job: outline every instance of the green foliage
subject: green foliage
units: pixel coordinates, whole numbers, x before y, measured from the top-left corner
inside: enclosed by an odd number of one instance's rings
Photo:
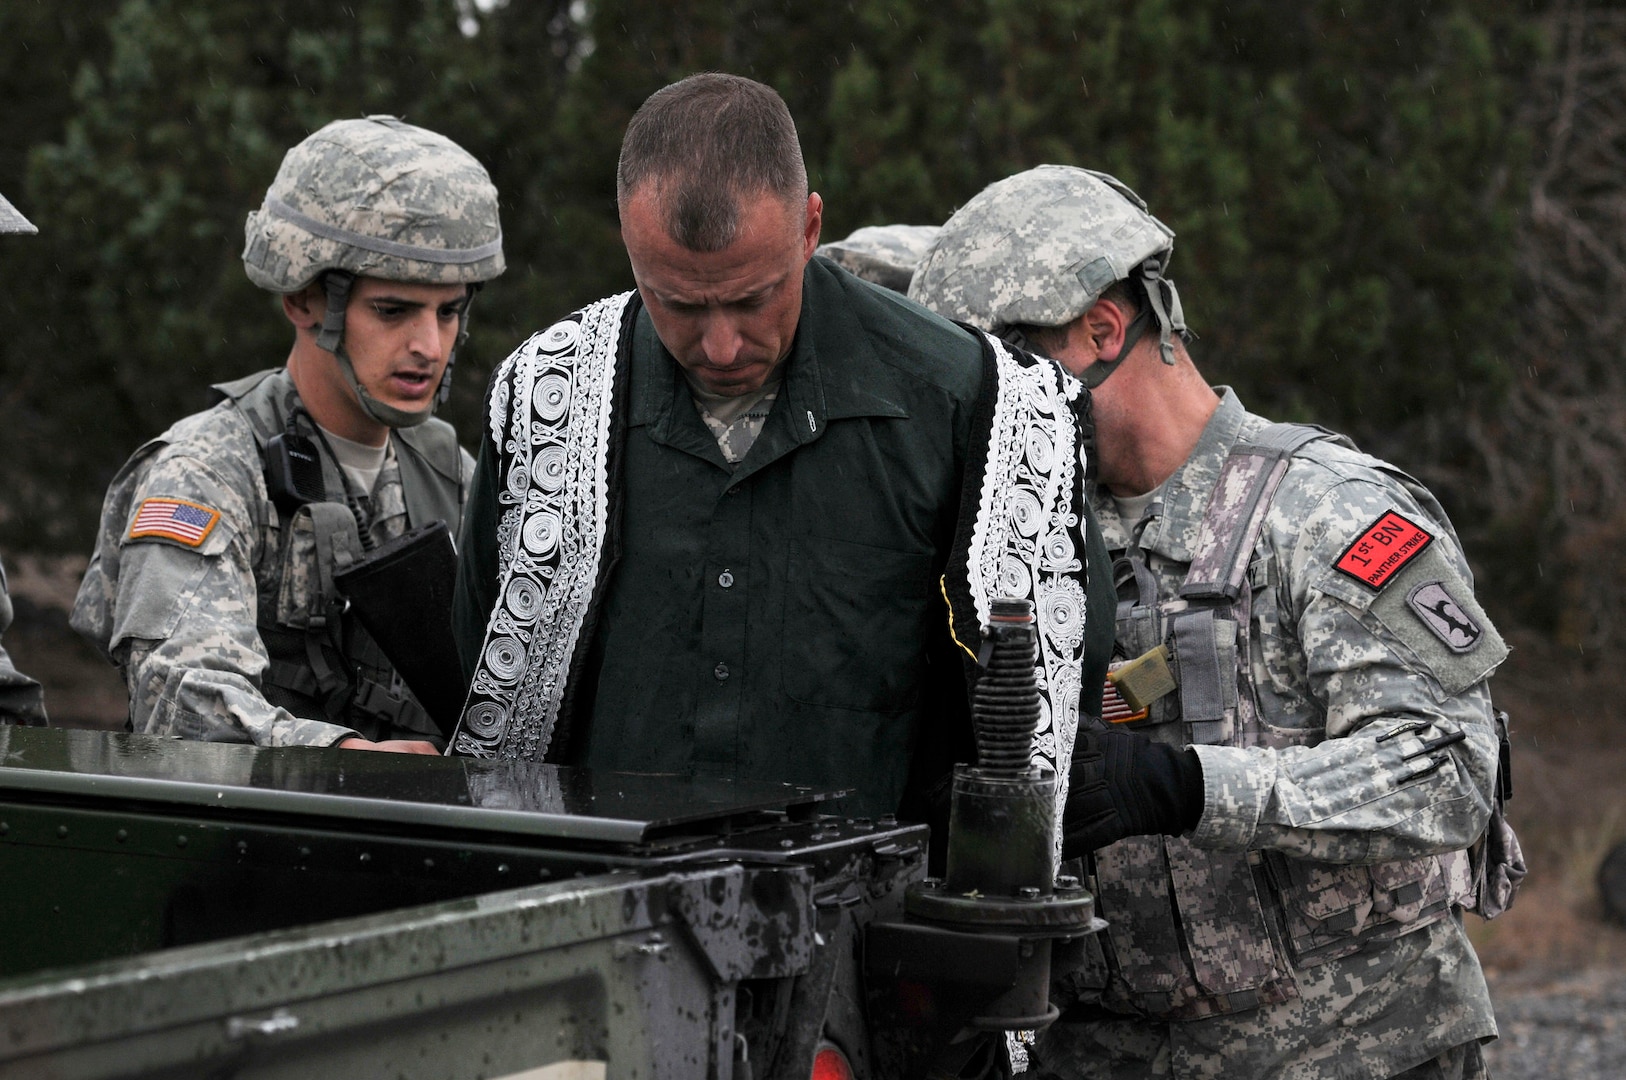
[[[865,7],[850,56],[831,77],[826,143],[810,154],[827,200],[832,234],[880,220],[938,221],[987,182],[1044,161],[1080,164],[1114,173],[1137,189],[1180,236],[1173,271],[1202,339],[1195,352],[1214,376],[1236,382],[1264,409],[1378,432],[1473,392],[1497,392],[1505,382],[1513,284],[1512,244],[1524,149],[1511,118],[1521,72],[1500,57],[1519,42],[1520,25],[1501,4],[1397,5],[1382,2],[1115,4],[1094,0],[937,3],[905,14],[884,2]]]
[[[207,383],[281,362],[291,336],[274,300],[250,286],[238,265],[243,217],[258,204],[284,150],[329,119],[390,112],[453,136],[487,164],[502,194],[509,273],[481,294],[450,417],[470,431],[485,372],[525,336],[570,307],[630,285],[614,213],[614,165],[624,122],[648,92],[693,71],[724,68],[777,86],[796,115],[831,239],[867,223],[940,221],[989,181],[1042,162],[1076,163],[1116,173],[1180,233],[1173,270],[1209,374],[1238,384],[1261,409],[1376,433],[1496,391],[1505,382],[1513,296],[1513,234],[1526,152],[1511,117],[1530,49],[1523,15],[1511,0],[1395,4],[1386,0],[941,0],[912,6],[883,0],[807,5],[781,0],[513,0],[486,12],[466,0],[260,4],[242,0],[117,0],[63,6],[27,0],[0,7],[0,95],[30,103],[0,139],[0,187],[39,224],[42,236],[0,242],[7,333],[0,354],[0,459],[7,462],[0,531],[14,542],[84,549],[105,480],[136,444],[204,403]]]

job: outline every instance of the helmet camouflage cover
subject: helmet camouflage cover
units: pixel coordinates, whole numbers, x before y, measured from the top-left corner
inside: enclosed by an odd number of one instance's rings
[[[243,258],[249,278],[258,286],[281,294],[300,291],[330,270],[397,281],[433,284],[473,284],[493,278],[504,270],[496,189],[479,161],[448,138],[388,116],[331,122],[287,152],[261,208],[247,217]]]
[[[37,234],[37,228],[22,215],[4,196],[0,194],[0,234]]]
[[[901,293],[907,292],[915,268],[938,234],[939,226],[900,225],[862,226],[844,239],[819,246],[816,253],[830,259],[856,276]]]
[[[909,292],[910,298],[948,317],[963,319],[999,334],[1014,325],[1062,326],[1086,312],[1112,284],[1135,276],[1145,280],[1168,356],[1169,331],[1185,331],[1177,293],[1162,275],[1172,255],[1174,232],[1147,211],[1146,204],[1129,188],[1107,174],[1071,166],[1043,165],[990,184],[948,220],[916,271]]]

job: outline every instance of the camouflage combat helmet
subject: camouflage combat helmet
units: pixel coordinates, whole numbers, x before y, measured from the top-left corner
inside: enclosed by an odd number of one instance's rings
[[[1163,361],[1174,364],[1173,334],[1187,332],[1174,283],[1163,277],[1173,251],[1174,232],[1148,212],[1146,205],[1131,189],[1107,174],[1071,166],[1043,165],[989,185],[950,218],[917,269],[909,291],[910,298],[946,316],[962,319],[1008,337],[1014,325],[1061,327],[1086,312],[1107,289],[1118,281],[1139,282],[1144,300],[1116,360],[1099,362],[1086,370],[1085,381],[1093,387],[1106,378],[1144,333],[1151,318],[1157,319]]]
[[[448,138],[384,115],[330,123],[287,152],[261,208],[247,216],[243,260],[249,278],[258,286],[285,295],[322,281],[329,301],[316,344],[336,354],[363,407],[379,421],[395,428],[425,421],[434,408],[411,414],[374,400],[360,387],[343,346],[344,312],[355,276],[424,284],[464,284],[473,289],[505,270],[496,190],[481,163]],[[452,366],[449,362],[434,404],[447,399]],[[457,341],[466,336],[466,313]]]
[[[815,254],[827,257],[858,277],[901,293],[907,292],[915,269],[940,231],[938,226],[884,225],[859,228],[844,239],[819,246]]]
[[[22,215],[4,196],[0,194],[0,234],[34,234],[38,232],[37,228]]]

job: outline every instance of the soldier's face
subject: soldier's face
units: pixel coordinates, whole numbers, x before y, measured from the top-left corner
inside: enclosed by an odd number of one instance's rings
[[[467,304],[467,286],[400,283],[365,277],[356,280],[346,312],[343,340],[359,383],[376,401],[411,413],[429,409],[456,341],[461,315]]]
[[[700,385],[716,395],[737,396],[759,390],[791,349],[801,309],[803,269],[817,245],[823,203],[817,193],[810,194],[805,206],[788,206],[779,196],[767,192],[741,201],[739,233],[729,246],[717,252],[694,252],[670,237],[657,204],[647,186],[630,198],[622,210],[622,234],[637,285],[661,342]]]

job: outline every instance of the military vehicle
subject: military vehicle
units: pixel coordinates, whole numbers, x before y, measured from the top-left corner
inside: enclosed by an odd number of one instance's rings
[[[0,1078],[227,1077],[367,1077],[580,1080],[591,1077],[818,1077],[919,1075],[1035,962],[1035,938],[1015,930],[976,933],[903,919],[907,888],[945,891],[924,878],[926,828],[830,815],[827,796],[806,789],[662,776],[598,775],[559,767],[301,748],[267,749],[85,731],[0,727]],[[1078,889],[1006,902],[1037,912],[1070,904],[1072,933],[1089,920],[1087,894]]]
[[[977,1074],[1021,1051],[1007,1033],[1037,1030],[1055,1017],[1048,995],[1053,947],[1099,929],[1091,897],[1074,878],[1052,879],[1055,777],[1028,764],[1037,711],[1031,606],[997,607],[974,703],[981,767],[955,770],[944,878],[926,878],[927,827],[829,814],[839,793],[693,777],[609,774],[527,762],[200,743],[156,736],[0,726],[0,1079],[388,1077],[577,1080],[597,1077],[825,1079]]]

